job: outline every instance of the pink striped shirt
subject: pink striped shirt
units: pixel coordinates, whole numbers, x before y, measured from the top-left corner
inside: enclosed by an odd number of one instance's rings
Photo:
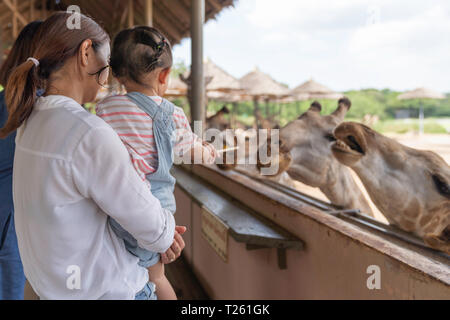
[[[114,95],[106,98],[96,105],[96,113],[115,130],[126,147],[130,155],[133,165],[144,181],[147,174],[153,173],[158,169],[158,152],[153,134],[153,121],[149,115],[143,111],[132,101],[123,95]],[[215,154],[213,145],[204,144],[200,138],[192,132],[188,119],[181,108],[175,107],[173,118],[176,128],[176,140],[174,148],[174,154],[181,157],[196,145],[201,144],[210,152],[213,159]],[[159,106],[162,102],[162,98],[157,96],[151,97]]]

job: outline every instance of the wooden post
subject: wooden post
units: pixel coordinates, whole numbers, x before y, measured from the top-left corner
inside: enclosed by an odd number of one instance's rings
[[[203,26],[205,19],[205,0],[191,0],[191,51],[192,57],[191,76],[192,98],[192,104],[191,109],[192,121],[201,121],[205,125],[205,84],[203,62]]]
[[[18,26],[17,15],[15,11],[13,11],[13,19],[12,23],[13,37],[15,40],[18,36]],[[17,11],[17,0],[13,0],[13,2],[12,4]]]
[[[128,3],[128,27],[131,28],[134,26],[134,7],[133,0],[129,0]]]
[[[30,0],[30,20],[29,18],[30,22],[31,22],[35,20],[35,0]]]
[[[237,102],[233,102],[232,105],[232,111],[231,122],[232,128],[236,129],[237,128],[237,124],[238,108],[238,104]]]
[[[42,17],[43,15],[42,19],[44,20],[48,17],[45,16],[47,16],[46,9],[46,0],[41,0],[42,8]]]
[[[253,112],[254,114],[254,122],[256,126],[256,128],[258,128],[260,127],[260,123],[259,118],[260,117],[259,110],[259,98],[258,96],[254,96],[253,98],[254,108]]]
[[[151,0],[145,0],[145,25],[152,27],[153,27],[153,1]]]

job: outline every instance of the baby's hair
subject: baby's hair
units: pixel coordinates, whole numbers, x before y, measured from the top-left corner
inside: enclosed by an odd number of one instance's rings
[[[158,68],[166,69],[172,67],[173,61],[172,51],[170,43],[166,37],[155,28],[144,26],[138,26],[133,28],[124,30],[118,33],[114,41],[111,55],[110,64],[114,76],[120,78],[125,78],[133,81],[138,84],[145,85],[142,81],[142,76],[151,72]]]

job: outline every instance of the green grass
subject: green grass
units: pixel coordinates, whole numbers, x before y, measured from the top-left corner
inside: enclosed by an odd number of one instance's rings
[[[373,126],[375,130],[381,133],[395,133],[402,134],[410,132],[419,132],[419,119],[403,119],[401,120],[388,120],[380,121]],[[424,132],[430,134],[445,134],[449,132],[446,127],[437,122],[436,119],[426,119],[424,123]]]

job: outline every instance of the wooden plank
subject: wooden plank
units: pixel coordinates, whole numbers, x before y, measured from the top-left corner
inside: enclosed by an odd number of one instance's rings
[[[214,187],[204,182],[180,168],[173,168],[173,174],[177,181],[177,185],[187,193],[197,202],[213,213],[230,228],[229,231],[231,236],[238,242],[267,247],[280,248],[287,248],[300,250],[304,248],[304,243],[299,239],[267,220],[258,216],[249,209],[244,207],[234,200],[226,196]]]
[[[225,263],[228,262],[228,243],[229,227],[214,214],[204,207],[202,207],[201,226],[201,232],[203,237],[210,245],[219,256]]]

